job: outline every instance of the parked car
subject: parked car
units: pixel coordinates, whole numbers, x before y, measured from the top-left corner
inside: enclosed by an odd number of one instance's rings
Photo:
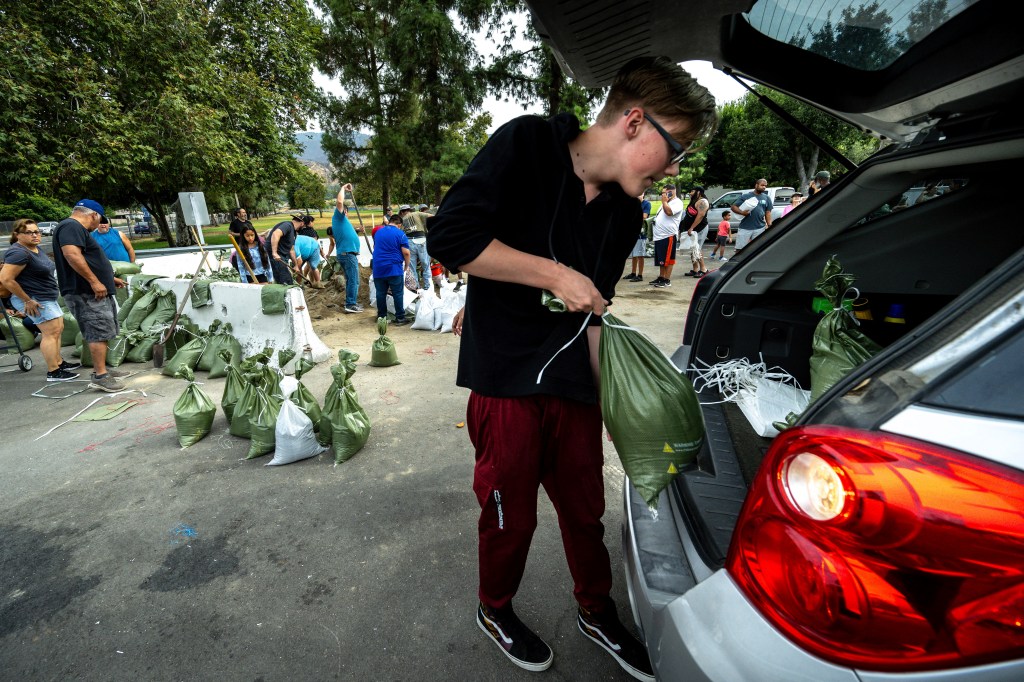
[[[630,602],[660,680],[848,680],[852,682],[1024,680],[1024,323],[1024,230],[1005,224],[1006,204],[989,201],[990,189],[1015,176],[1024,159],[1024,130],[1021,126],[1023,40],[1007,41],[997,20],[1004,5],[994,0],[945,4],[940,16],[929,11],[930,3],[878,0],[872,17],[902,17],[900,25],[866,19],[844,2],[813,3],[806,17],[769,0],[741,3],[689,2],[673,8],[687,17],[686,33],[700,40],[679,40],[678,25],[663,20],[665,5],[592,0],[586,4],[527,1],[539,31],[582,86],[605,86],[620,64],[637,55],[663,53],[677,60],[703,59],[746,80],[775,87],[889,142],[877,154],[840,175],[825,193],[795,211],[697,284],[673,359],[680,369],[741,359],[781,368],[809,387],[811,346],[820,317],[811,306],[824,263],[833,253],[855,278],[863,332],[883,347],[822,394],[779,437],[760,437],[740,408],[706,387],[700,395],[707,436],[696,471],[680,474],[660,496],[656,518],[630,485],[624,485],[623,551]],[[624,26],[644,26],[644,40],[624,39]],[[992,226],[991,239],[974,239],[979,224]],[[927,187],[949,188],[919,201]],[[797,39],[813,15],[823,19]],[[859,49],[840,49],[853,38]]]
[[[47,236],[51,236],[53,234],[53,230],[56,228],[59,223],[54,221],[38,222],[37,225],[40,231],[41,235]]]
[[[716,228],[721,221],[724,210],[731,210],[731,206],[735,204],[744,193],[753,192],[753,188],[743,190],[737,190],[726,192],[710,203],[710,207],[707,213],[709,224]],[[773,221],[782,216],[783,209],[790,204],[792,196],[796,190],[791,187],[768,187],[767,191],[773,203],[772,216]],[[732,212],[730,219],[731,232],[735,233],[744,216]],[[713,241],[718,234],[713,229],[708,232],[707,241]]]
[[[139,221],[134,224],[133,229],[134,234],[152,234],[152,229],[150,224],[145,222]]]

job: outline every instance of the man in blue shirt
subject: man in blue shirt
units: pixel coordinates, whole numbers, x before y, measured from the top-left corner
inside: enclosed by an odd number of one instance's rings
[[[332,224],[328,231],[329,242],[328,253],[333,249],[337,242],[337,260],[342,269],[346,282],[346,293],[344,311],[348,313],[356,313],[363,312],[363,307],[358,304],[359,279],[358,260],[360,245],[356,229],[348,219],[344,196],[346,191],[352,192],[353,187],[351,183],[346,183],[341,187],[336,199],[336,208],[332,217]]]
[[[377,318],[387,317],[387,295],[389,288],[394,300],[396,318],[393,325],[404,325],[410,321],[405,318],[404,297],[404,273],[410,264],[409,240],[401,228],[401,218],[397,215],[393,215],[391,224],[384,226],[377,231],[374,242],[375,246],[372,266],[376,295]]]
[[[767,191],[767,181],[764,177],[756,181],[754,191],[745,193],[731,206],[732,211],[744,217],[739,225],[735,243],[736,251],[741,250],[751,241],[762,234],[772,224],[772,200]]]

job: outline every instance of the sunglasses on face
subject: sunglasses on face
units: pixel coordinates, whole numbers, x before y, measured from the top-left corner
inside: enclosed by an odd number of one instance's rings
[[[668,145],[670,150],[670,154],[669,165],[673,165],[682,162],[687,153],[686,149],[680,144],[659,124],[645,112],[643,116],[656,130],[661,135]]]

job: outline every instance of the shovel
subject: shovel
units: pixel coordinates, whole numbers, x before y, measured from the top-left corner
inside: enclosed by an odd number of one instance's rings
[[[200,272],[206,263],[207,254],[203,248],[197,235],[195,229],[190,227],[191,233],[199,246],[202,256],[198,267],[189,283],[173,318],[168,328],[162,333],[159,341],[153,345],[153,366],[156,368],[162,368],[164,364],[166,343],[171,337],[185,305],[189,301],[191,292],[198,277]]]

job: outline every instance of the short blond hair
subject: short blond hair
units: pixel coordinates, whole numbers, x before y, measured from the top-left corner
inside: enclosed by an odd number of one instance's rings
[[[607,125],[634,106],[639,106],[652,116],[661,120],[686,120],[697,146],[704,146],[717,130],[719,119],[714,96],[694,79],[686,70],[666,57],[636,57],[625,64],[618,72],[611,86],[607,100],[597,118],[597,124]]]

